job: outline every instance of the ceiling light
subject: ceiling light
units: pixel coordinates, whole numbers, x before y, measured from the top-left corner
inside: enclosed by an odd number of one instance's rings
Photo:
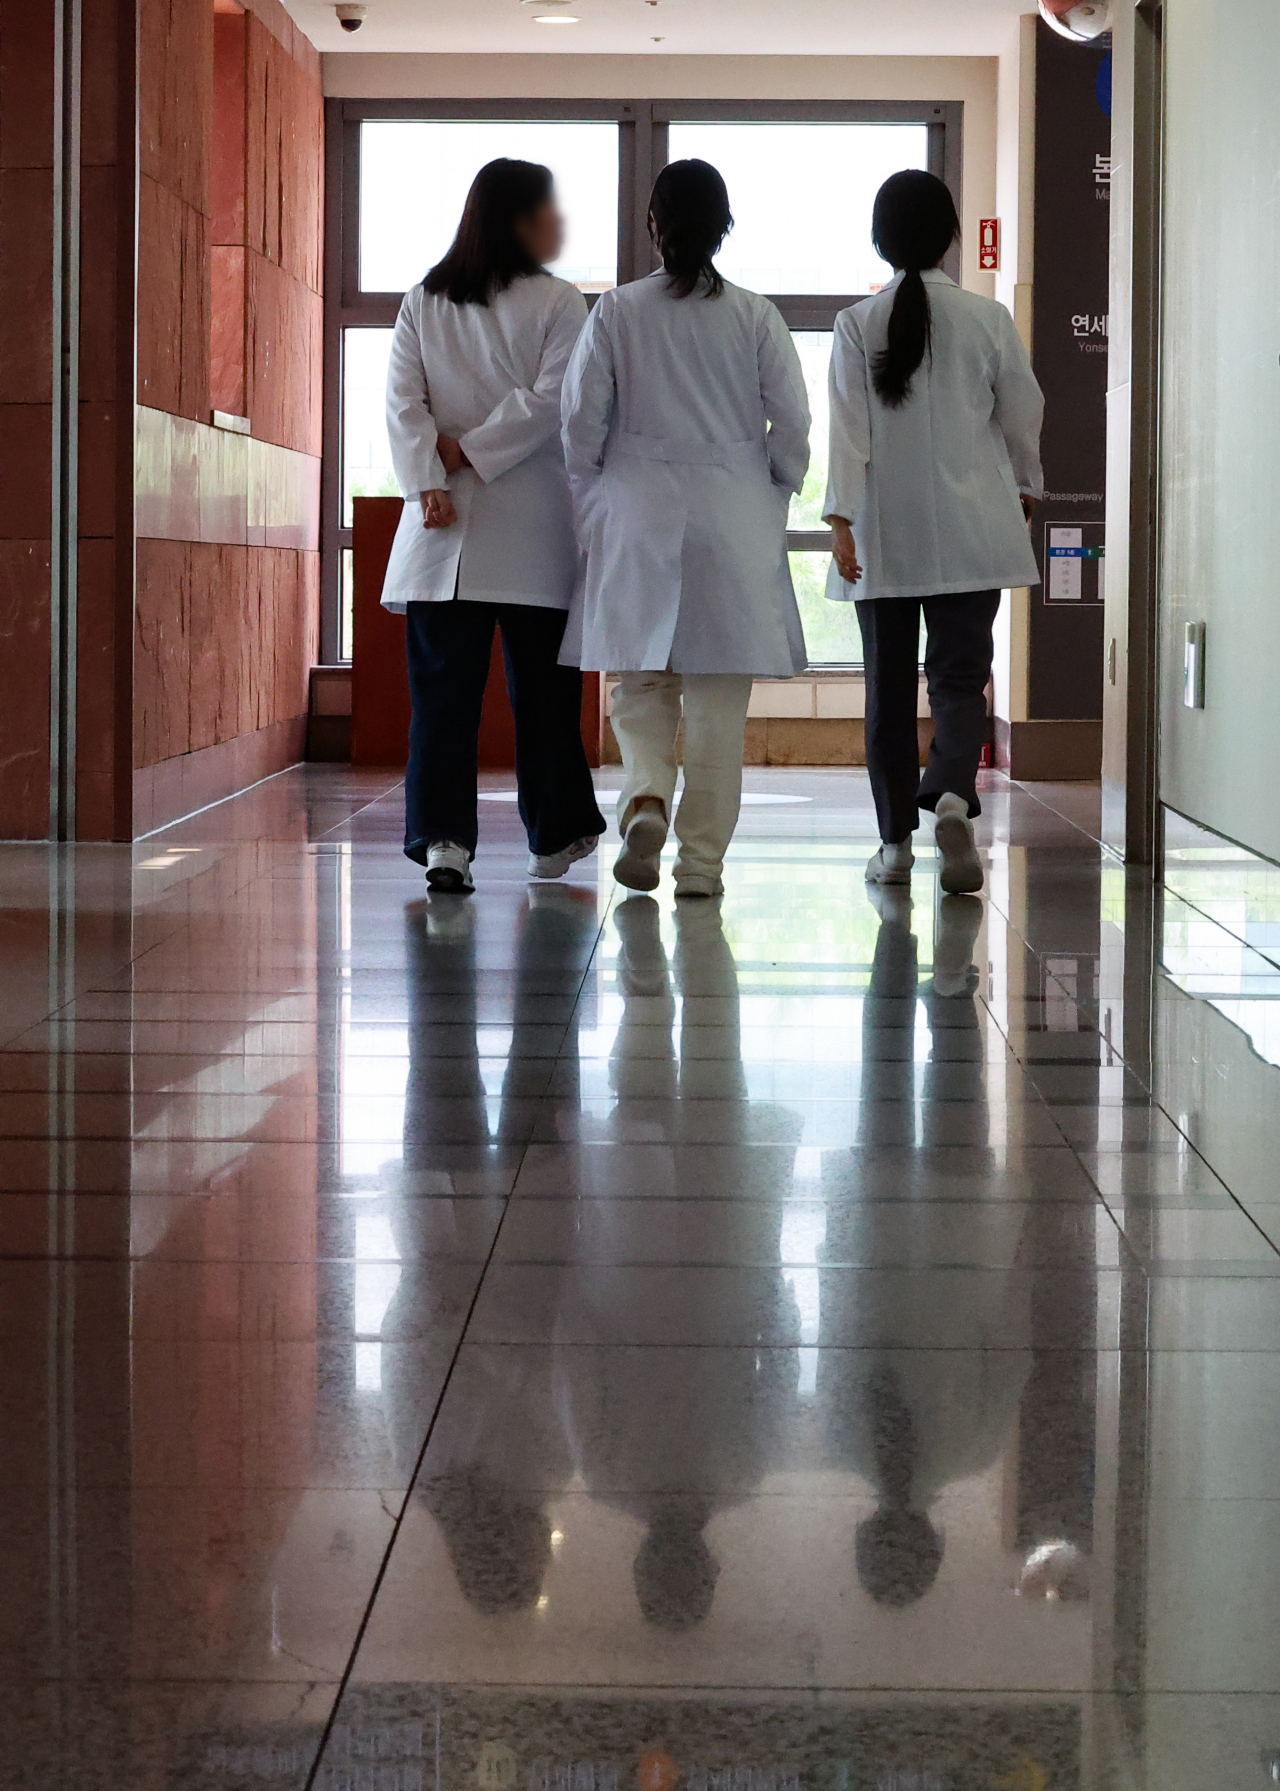
[[[557,14],[540,14],[534,16],[534,22],[545,25],[574,25],[580,22],[579,16],[559,13]]]

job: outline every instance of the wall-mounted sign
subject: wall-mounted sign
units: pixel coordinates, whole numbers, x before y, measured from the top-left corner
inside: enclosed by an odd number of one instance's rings
[[[1105,602],[1105,524],[1098,522],[1073,525],[1049,523],[1045,526],[1044,562],[1044,598],[1047,603],[1086,603],[1099,604]]]
[[[978,264],[981,271],[995,271],[999,270],[1000,230],[1000,220],[996,218],[987,218],[979,220],[978,256]]]

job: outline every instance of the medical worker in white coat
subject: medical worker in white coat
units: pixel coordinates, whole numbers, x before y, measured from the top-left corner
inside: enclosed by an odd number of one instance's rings
[[[950,893],[976,893],[984,879],[971,821],[981,811],[974,785],[987,726],[985,691],[993,668],[992,628],[1003,589],[1040,582],[1027,527],[1044,486],[1038,450],[1044,400],[1011,317],[1001,304],[957,288],[939,266],[960,231],[954,201],[944,182],[923,171],[903,171],[884,183],[874,203],[872,234],[878,253],[898,271],[886,290],[838,314],[830,373],[831,444],[825,514],[835,533],[828,597],[857,603],[866,671],[866,752],[882,844],[866,868],[868,882],[909,884],[920,808],[934,810],[943,889]],[[919,632],[922,608],[927,632],[925,669],[935,730],[927,767],[920,777],[916,724]]]
[[[576,348],[563,387],[563,436],[585,566],[566,637],[565,652],[584,668],[621,673],[610,714],[625,769],[618,816],[624,844],[613,873],[626,888],[656,888],[677,777],[676,742],[684,706],[684,793],[675,818],[677,896],[720,895],[723,861],[739,812],[745,720],[753,676],[790,676],[808,663],[786,555],[786,510],[807,469],[809,412],[798,356],[781,316],[767,299],[724,282],[711,261],[733,222],[724,181],[710,164],[692,159],[667,165],[652,191],[650,225],[664,269],[601,297]]]
[[[594,847],[603,827],[581,738],[581,673],[558,660],[578,559],[559,429],[561,379],[587,313],[581,293],[544,269],[561,251],[565,235],[548,168],[501,158],[480,169],[471,187],[455,240],[445,257],[405,296],[394,332],[388,372],[387,416],[393,466],[406,502],[383,581],[383,606],[406,615],[412,716],[406,790],[406,855],[426,868],[427,883],[437,891],[470,892],[477,839],[478,733],[495,627],[500,628],[515,725],[519,811],[529,837],[529,876],[558,877]]]

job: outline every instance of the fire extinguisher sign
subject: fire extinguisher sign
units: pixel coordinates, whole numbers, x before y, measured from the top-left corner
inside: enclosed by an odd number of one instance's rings
[[[1000,238],[1000,222],[998,218],[984,218],[979,221],[978,250],[978,266],[981,271],[995,271],[999,270]]]

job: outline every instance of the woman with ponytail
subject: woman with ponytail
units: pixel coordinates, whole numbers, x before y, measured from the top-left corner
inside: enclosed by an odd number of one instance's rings
[[[885,182],[875,200],[871,235],[878,253],[897,270],[886,290],[841,313],[836,320],[832,359],[830,472],[824,514],[835,534],[827,596],[857,603],[866,671],[866,751],[882,844],[866,868],[869,883],[909,884],[920,807],[934,812],[943,888],[950,893],[976,893],[984,881],[971,822],[981,812],[974,784],[987,725],[985,693],[992,669],[992,629],[1002,590],[1040,582],[1027,527],[1044,486],[1038,452],[1044,400],[1009,312],[997,302],[961,290],[940,268],[960,229],[953,198],[942,180],[922,171],[903,171]],[[919,634],[922,609],[927,633],[925,669],[935,730],[927,767],[920,777],[916,726]]]
[[[809,410],[798,357],[780,313],[768,300],[724,281],[712,260],[733,222],[724,181],[705,161],[668,164],[652,191],[649,227],[663,264],[659,272],[601,296],[575,349],[563,389],[563,439],[585,567],[570,613],[564,656],[587,669],[622,673],[610,715],[625,769],[618,814],[624,846],[613,873],[626,888],[656,888],[677,777],[677,737],[683,716],[684,793],[673,823],[680,847],[675,866],[677,896],[719,896],[723,861],[739,812],[745,720],[753,676],[789,676],[806,666],[803,636],[788,567],[785,531],[789,496],[802,485],[808,461]]]

